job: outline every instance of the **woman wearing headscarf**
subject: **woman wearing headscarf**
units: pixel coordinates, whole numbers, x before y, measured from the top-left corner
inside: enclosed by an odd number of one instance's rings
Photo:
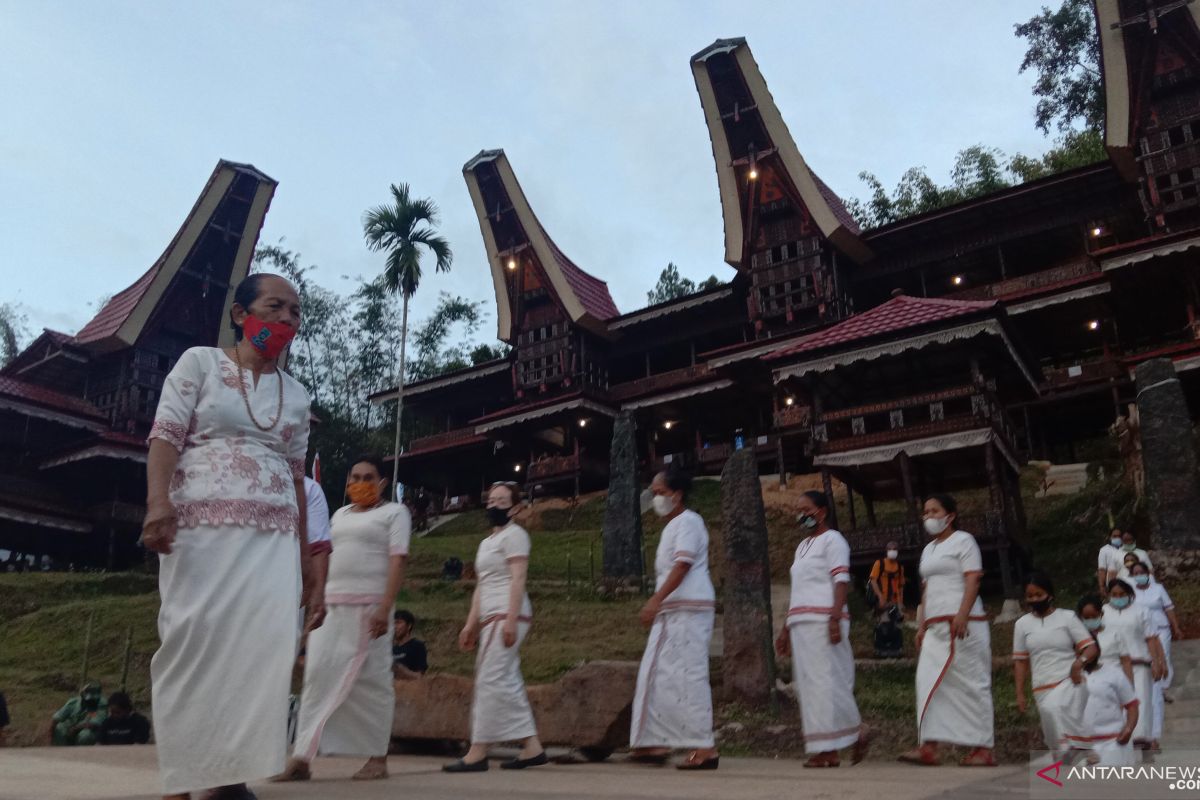
[[[523,769],[549,763],[539,739],[520,668],[519,647],[529,632],[532,620],[532,608],[525,590],[531,544],[529,534],[512,520],[520,501],[519,487],[514,483],[496,483],[489,491],[486,510],[491,531],[479,546],[474,563],[477,580],[468,617],[459,637],[460,648],[465,651],[476,650],[474,692],[471,715],[471,745],[465,757],[442,767],[445,772],[455,773],[487,771],[490,746],[501,742],[520,741],[521,749],[517,757],[501,763],[501,769]]]
[[[1132,666],[1134,690],[1142,710],[1133,737],[1134,746],[1143,750],[1151,750],[1154,742],[1153,725],[1154,683],[1166,675],[1167,670],[1158,631],[1153,623],[1149,610],[1135,601],[1135,589],[1123,579],[1114,579],[1108,583],[1108,601],[1103,610],[1104,625],[1125,634]]]
[[[1076,614],[1054,607],[1054,584],[1045,574],[1035,573],[1026,581],[1025,598],[1030,610],[1014,624],[1012,653],[1017,706],[1020,713],[1024,714],[1027,706],[1025,686],[1030,674],[1046,747],[1059,755],[1072,748],[1071,739],[1083,734],[1083,716],[1087,700],[1087,690],[1083,670],[1084,664],[1097,655],[1097,648],[1090,633]]]
[[[712,701],[709,677],[709,651],[715,615],[715,595],[708,568],[709,536],[702,517],[686,507],[691,478],[676,469],[657,474],[650,485],[654,512],[666,521],[655,557],[656,590],[640,611],[640,621],[651,630],[637,678],[631,725],[631,760],[662,764],[672,749],[687,748],[692,752],[676,767],[687,770],[715,770],[719,764],[712,724]]]
[[[363,455],[353,463],[347,477],[346,492],[352,502],[335,512],[330,523],[332,548],[327,585],[327,618],[324,625],[308,637],[300,714],[292,760],[278,781],[309,779],[311,762],[318,754],[367,756],[368,762],[353,776],[357,781],[387,778],[387,757],[391,736],[395,697],[393,684],[390,633],[396,595],[402,582],[411,537],[411,517],[405,504],[387,502],[384,463],[377,455]]]
[[[850,548],[844,536],[827,525],[829,499],[822,491],[810,491],[800,495],[797,520],[804,537],[797,547],[791,569],[791,602],[785,623],[776,640],[776,650],[780,657],[792,656],[794,685],[799,699],[806,753],[811,756],[803,765],[810,768],[838,767],[840,763],[838,750],[852,746],[852,763],[856,764],[865,757],[869,743],[868,733],[862,722],[853,694],[855,675],[854,659],[849,640],[849,613],[846,601],[850,583],[849,566]]]
[[[304,540],[306,499],[303,475],[309,425],[309,399],[302,385],[278,368],[278,359],[300,324],[300,301],[292,284],[277,275],[257,274],[247,278],[236,288],[230,317],[238,340],[232,348],[195,347],[184,352],[165,380],[149,440],[147,512],[142,532],[142,544],[160,555],[159,648],[151,663],[154,726],[165,797],[186,799],[193,790],[210,789],[206,797],[235,800],[254,797],[243,783],[278,773],[285,763],[289,683],[296,647],[297,607],[301,602],[302,576],[307,580],[307,544]]]
[[[940,764],[939,744],[951,744],[970,748],[970,752],[959,762],[963,766],[996,766],[992,750],[994,738],[990,631],[979,593],[982,570],[981,552],[973,536],[957,528],[957,502],[952,496],[938,493],[925,501],[923,527],[930,540],[921,554],[922,601],[918,620],[917,715],[919,747],[899,757],[903,761],[927,766]]]

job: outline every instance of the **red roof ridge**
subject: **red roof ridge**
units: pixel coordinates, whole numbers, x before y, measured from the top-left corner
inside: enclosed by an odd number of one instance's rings
[[[588,313],[600,320],[605,321],[621,315],[611,296],[606,281],[593,275],[577,265],[563,252],[549,235],[542,224],[538,221],[539,230],[549,245],[559,267],[580,303]]]
[[[54,409],[77,416],[88,417],[95,421],[104,421],[108,419],[102,411],[86,399],[62,393],[40,385],[5,376],[0,375],[0,394],[8,395],[34,404]]]

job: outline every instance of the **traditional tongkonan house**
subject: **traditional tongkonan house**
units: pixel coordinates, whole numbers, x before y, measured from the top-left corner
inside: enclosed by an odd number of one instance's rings
[[[235,286],[246,276],[276,182],[251,166],[220,161],[189,214],[161,257],[134,284],[118,293],[74,336],[47,330],[0,372],[0,548],[41,560],[45,555],[60,565],[124,567],[143,557],[136,544],[144,514],[146,443],[162,383],[179,356],[189,347],[233,344],[227,320]]]
[[[1015,472],[1027,457],[1074,461],[1084,443],[1101,437],[1136,398],[1130,370],[1147,357],[1171,357],[1190,400],[1200,400],[1200,281],[1200,5],[1131,0],[1097,0],[1109,158],[864,232],[803,158],[744,39],[720,40],[693,57],[691,66],[712,144],[725,237],[728,284],[621,315],[602,282],[569,261],[541,228],[502,151],[483,152],[463,169],[486,244],[497,299],[500,339],[513,345],[508,358],[407,386],[405,400],[422,432],[400,459],[404,479],[470,503],[492,479],[517,479],[540,491],[567,494],[604,484],[612,417],[626,410],[636,418],[643,473],[677,460],[712,475],[736,447],[754,447],[765,472],[822,472],[861,496],[865,525],[851,539],[860,555],[894,536],[915,547],[915,498],[939,489],[988,488],[989,510],[975,528],[1008,569],[1007,548],[1021,549],[1025,532]],[[870,503],[889,496],[907,500],[907,528],[879,531]],[[864,520],[840,520],[851,529]]]

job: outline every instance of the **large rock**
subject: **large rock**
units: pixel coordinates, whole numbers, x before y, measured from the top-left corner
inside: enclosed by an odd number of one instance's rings
[[[770,575],[767,531],[761,488],[754,450],[743,449],[735,452],[727,461],[721,476],[725,563],[723,602],[723,677],[726,699],[737,702],[747,708],[764,709],[773,707],[772,688],[775,683],[775,666],[773,648]]]
[[[639,666],[637,662],[595,661],[576,667],[554,683],[530,686],[527,690],[537,723],[539,737],[545,744],[608,751],[629,745],[631,709]],[[396,711],[393,724],[393,737],[411,739],[446,739],[469,740],[473,682],[470,678],[431,673],[420,680],[396,682]]]
[[[638,479],[635,426],[631,412],[621,412],[615,421],[610,452],[610,482],[606,502],[603,530],[603,575],[610,579],[642,578],[643,570],[641,513]]]
[[[1200,517],[1200,481],[1197,476],[1197,460],[1192,437],[1192,427],[1185,399],[1172,362],[1166,359],[1154,359],[1139,364],[1135,371],[1142,452],[1153,527],[1153,548],[1167,550],[1200,549],[1200,530],[1195,523]]]

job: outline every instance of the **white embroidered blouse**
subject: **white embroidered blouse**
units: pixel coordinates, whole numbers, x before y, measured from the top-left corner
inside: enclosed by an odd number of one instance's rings
[[[298,525],[298,509],[294,481],[303,478],[309,430],[309,398],[304,388],[292,377],[281,371],[261,374],[257,388],[248,369],[239,374],[238,366],[219,348],[197,347],[185,351],[165,380],[149,439],[165,440],[181,453],[170,483],[169,496],[177,514],[179,528],[236,527],[295,533]],[[255,418],[265,424],[275,418],[279,400],[279,381],[283,381],[283,404],[277,424],[269,431],[261,431],[251,420],[238,387],[239,378],[243,382]]]

